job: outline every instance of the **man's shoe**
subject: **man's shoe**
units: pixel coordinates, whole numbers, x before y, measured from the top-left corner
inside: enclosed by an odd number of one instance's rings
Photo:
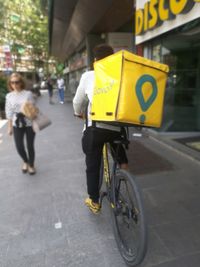
[[[86,206],[90,208],[89,209],[95,214],[98,214],[99,213],[101,208],[99,203],[96,203],[91,200],[93,199],[87,198],[86,197],[85,202]]]

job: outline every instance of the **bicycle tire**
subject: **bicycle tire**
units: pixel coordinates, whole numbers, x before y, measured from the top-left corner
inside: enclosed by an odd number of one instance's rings
[[[112,218],[115,238],[120,252],[122,257],[128,266],[136,266],[142,262],[145,256],[147,249],[147,226],[144,213],[142,197],[139,189],[137,185],[133,176],[128,172],[124,170],[118,169],[111,185],[112,189],[112,195],[114,206],[112,214]]]

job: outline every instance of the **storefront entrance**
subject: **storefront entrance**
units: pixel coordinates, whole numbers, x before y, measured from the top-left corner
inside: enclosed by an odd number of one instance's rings
[[[177,29],[167,34],[160,39],[155,40],[151,43],[152,59],[160,61],[169,65],[170,67],[170,71],[167,86],[167,90],[165,99],[164,118],[161,130],[164,131],[182,131],[187,132],[196,131],[200,131],[200,22],[199,20],[194,23]]]

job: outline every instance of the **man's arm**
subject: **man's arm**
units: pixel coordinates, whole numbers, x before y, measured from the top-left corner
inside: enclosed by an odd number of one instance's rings
[[[85,92],[84,79],[84,75],[82,75],[80,82],[78,87],[74,98],[73,101],[74,115],[80,117],[82,117],[84,112],[84,109],[83,111],[86,101],[87,103],[87,97]]]

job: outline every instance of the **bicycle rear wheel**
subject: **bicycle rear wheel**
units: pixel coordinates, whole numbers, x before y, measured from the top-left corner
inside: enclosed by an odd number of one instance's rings
[[[145,256],[147,248],[147,230],[142,201],[141,195],[138,187],[133,176],[124,170],[117,170],[116,174],[112,182],[112,194],[114,205],[112,214],[115,238],[120,252],[122,256],[126,263],[130,266],[135,266],[142,262]]]

